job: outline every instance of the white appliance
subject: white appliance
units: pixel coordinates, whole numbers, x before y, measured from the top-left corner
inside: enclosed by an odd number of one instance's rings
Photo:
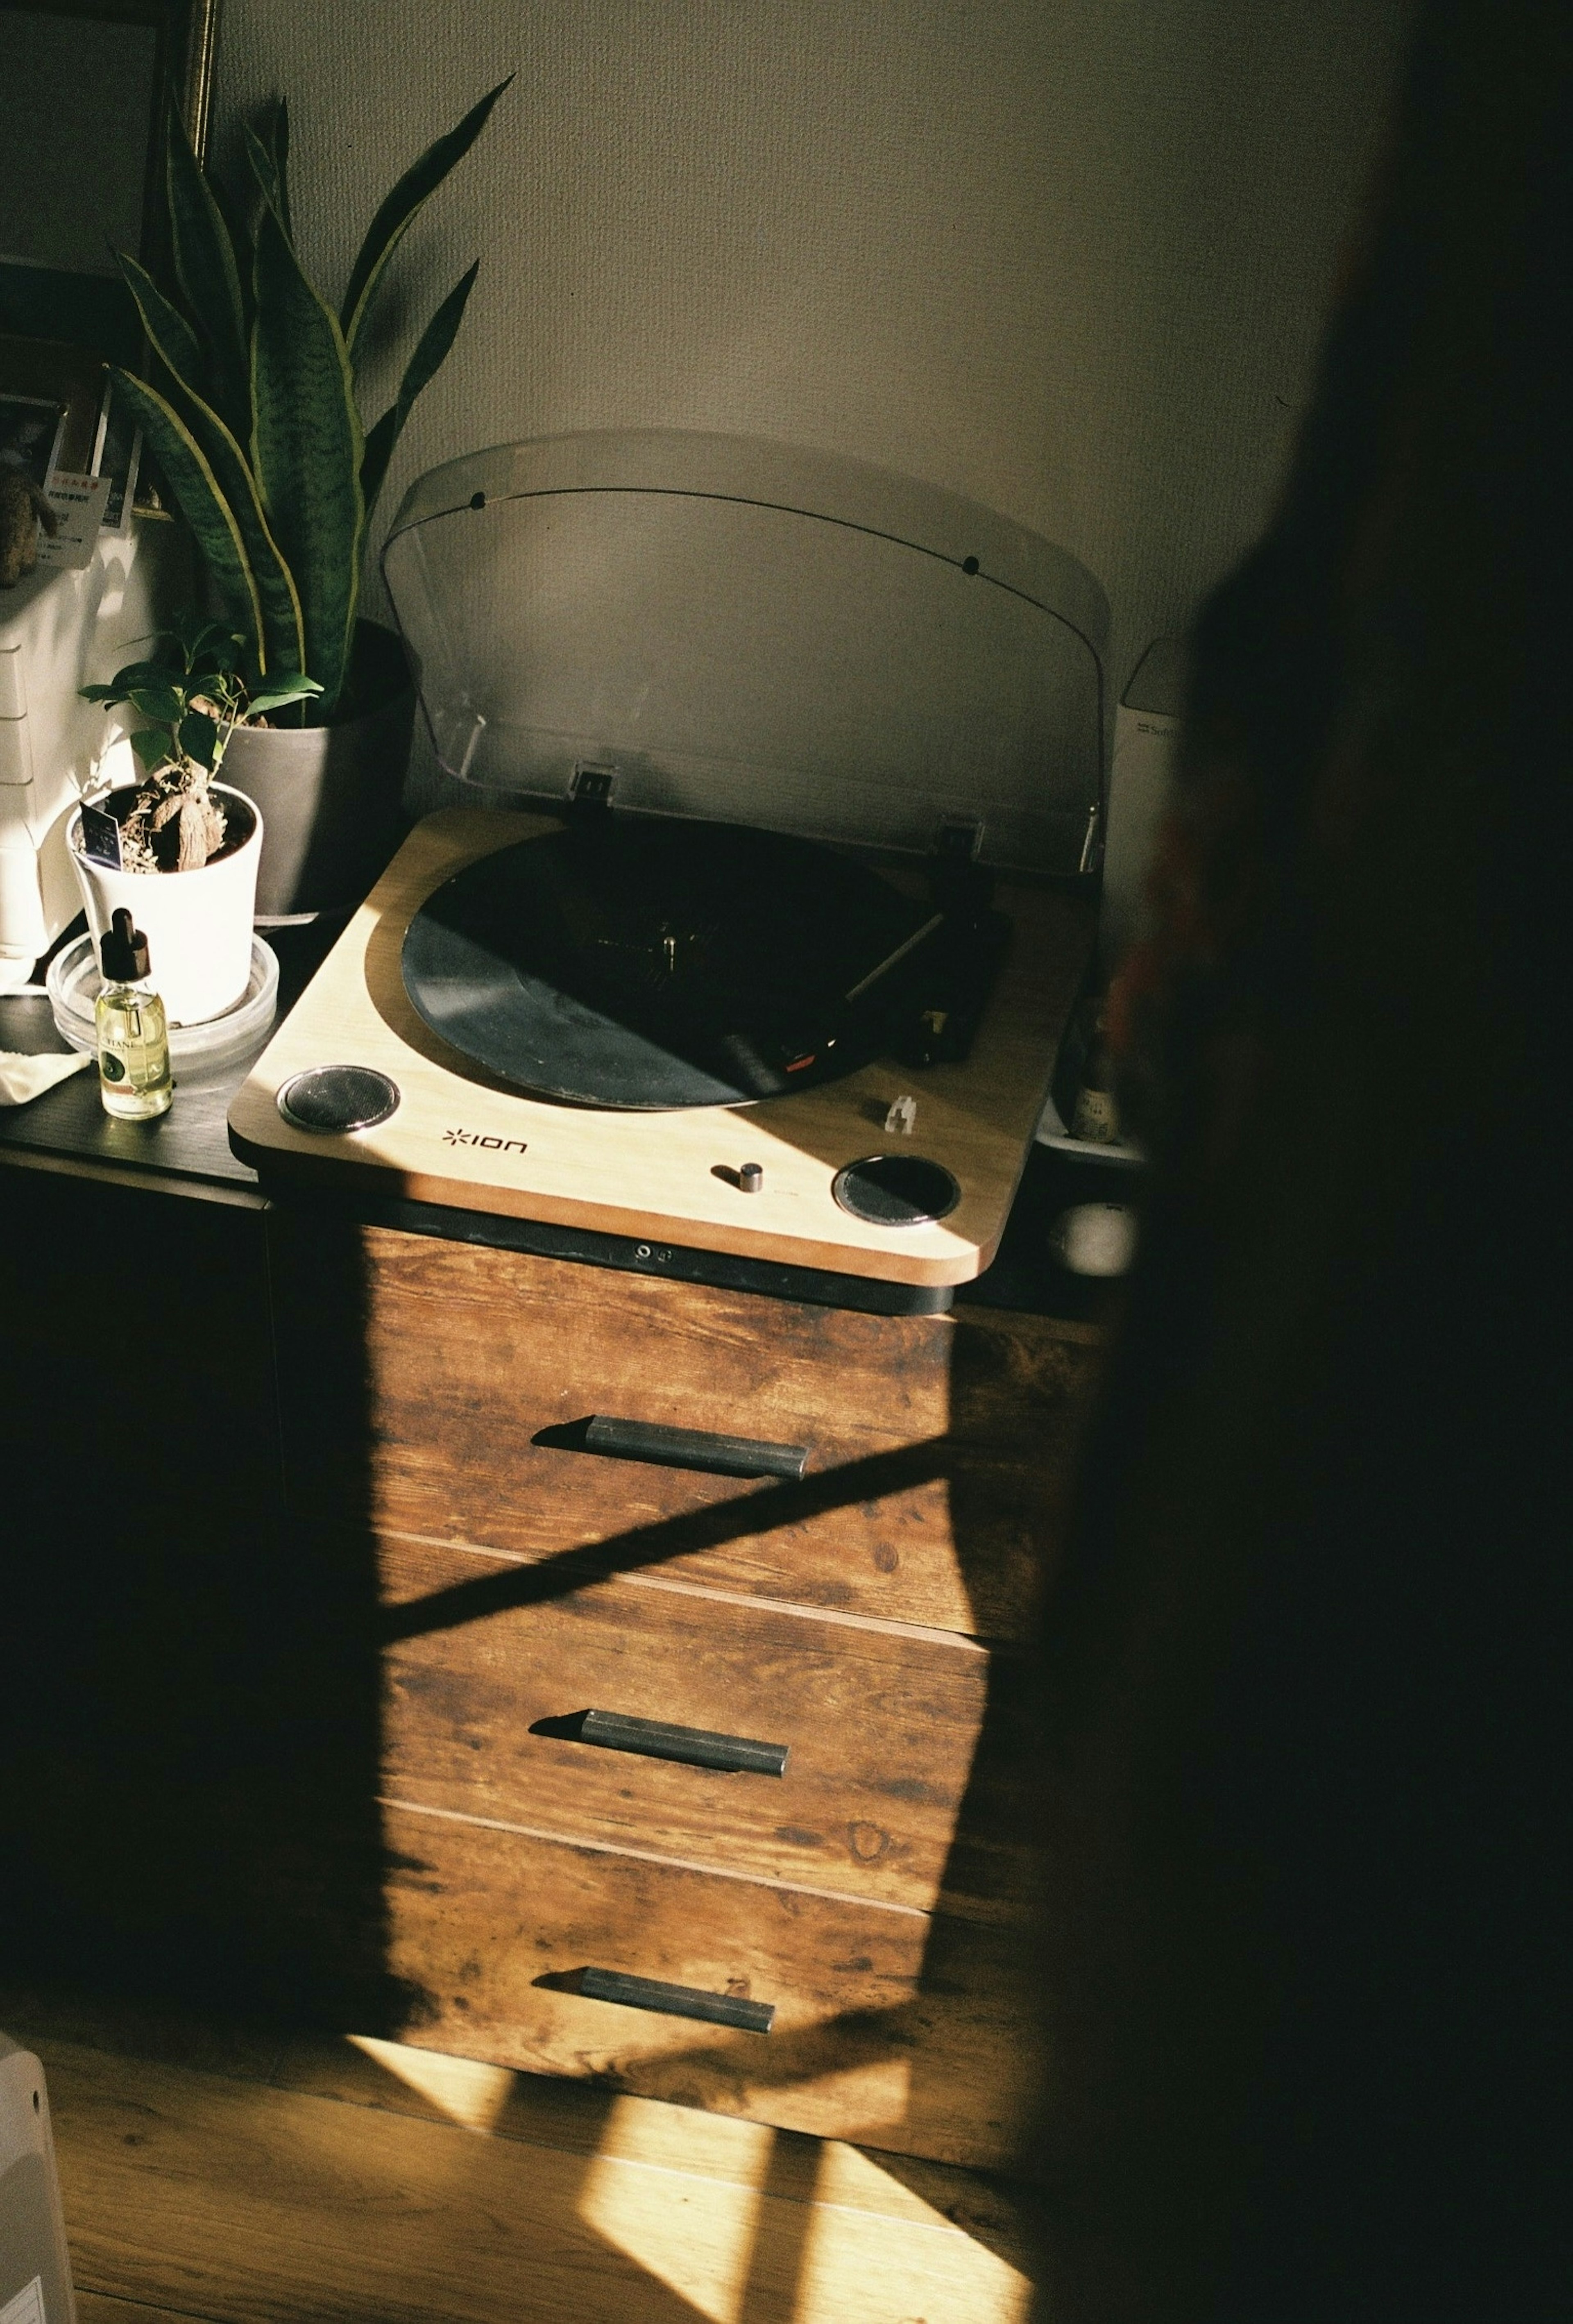
[[[128,752],[120,713],[109,714],[79,699],[80,686],[103,682],[149,646],[184,570],[183,545],[171,524],[155,520],[124,532],[102,534],[86,567],[40,569],[0,596],[0,991],[27,982],[35,964],[82,905],[64,840],[69,813],[115,751]]]
[[[1143,926],[1143,892],[1171,789],[1174,756],[1183,706],[1186,667],[1185,640],[1170,635],[1153,641],[1140,659],[1118,706],[1113,741],[1099,944],[1100,962],[1105,979],[1113,973]]]
[[[1109,777],[1099,940],[1098,974],[1100,990],[1105,990],[1145,926],[1145,890],[1170,798],[1185,696],[1188,647],[1182,635],[1153,640],[1141,656],[1117,708]],[[1105,1142],[1070,1135],[1066,1117],[1073,1115],[1078,1074],[1087,1049],[1085,1021],[1072,1031],[1055,1073],[1055,1091],[1045,1105],[1037,1133],[1038,1142],[1083,1160],[1127,1167],[1144,1158],[1137,1145],[1122,1138]]]
[[[39,2059],[0,2033],[0,2324],[74,2324],[76,2317],[44,2077]]]

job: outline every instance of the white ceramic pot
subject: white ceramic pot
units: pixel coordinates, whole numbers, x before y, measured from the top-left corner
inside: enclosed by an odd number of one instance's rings
[[[81,855],[79,815],[72,814],[69,829],[69,851],[96,943],[109,930],[115,910],[126,908],[148,939],[152,981],[173,1024],[190,1025],[208,1021],[235,1005],[245,993],[252,969],[253,914],[262,835],[262,817],[253,801],[225,784],[215,783],[212,789],[224,803],[231,829],[244,817],[251,826],[242,844],[198,870],[178,872],[132,872],[112,870]]]

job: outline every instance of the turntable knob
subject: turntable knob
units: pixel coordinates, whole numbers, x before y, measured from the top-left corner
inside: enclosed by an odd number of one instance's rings
[[[756,1194],[763,1190],[764,1174],[763,1166],[757,1162],[750,1162],[742,1165],[739,1170],[738,1180],[741,1190],[747,1194]]]

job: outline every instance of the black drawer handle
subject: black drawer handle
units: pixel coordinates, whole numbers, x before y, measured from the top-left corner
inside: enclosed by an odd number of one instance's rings
[[[805,1473],[808,1455],[805,1447],[655,1425],[597,1415],[590,1418],[583,1430],[585,1449],[598,1453],[742,1477],[774,1476],[800,1480]]]
[[[578,1739],[604,1748],[724,1771],[784,1776],[791,1747],[592,1709],[584,1713],[579,1726]]]
[[[775,2014],[775,2005],[589,1967],[580,1973],[579,1992],[586,1997],[658,2013],[711,2022],[761,2034],[770,2033]]]

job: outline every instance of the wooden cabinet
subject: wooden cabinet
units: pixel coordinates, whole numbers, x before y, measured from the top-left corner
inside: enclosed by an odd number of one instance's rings
[[[1004,1640],[1026,1638],[1053,1541],[1094,1336],[1087,1328],[974,1306],[940,1316],[882,1318],[372,1229],[360,1242],[373,1509],[381,1529],[477,1545],[537,1561],[590,1547],[621,1572],[654,1572],[715,1590]],[[588,1455],[555,1439],[593,1413],[804,1445],[809,1474],[787,1487]]]
[[[1030,1965],[1017,1929],[956,1922],[823,1891],[754,1881],[658,1857],[539,1838],[401,1805],[387,1809],[391,1964],[409,1997],[402,2039],[536,2071],[580,2075],[607,2087],[939,2159],[978,2164],[1007,2163],[1035,2089]],[[767,2001],[775,2006],[771,2032],[762,2034],[599,2002],[575,1990],[584,1968],[609,1967],[673,1985]]]
[[[387,1536],[380,1561],[392,1613],[385,1657],[384,1763],[390,1789],[434,1806],[557,1833],[927,1911],[937,1898],[984,1711],[989,1656],[971,1642],[823,1616],[635,1577],[587,1581],[560,1595],[534,1596],[537,1568]],[[610,1710],[635,1720],[778,1745],[787,1754],[781,1773],[702,1766],[665,1757],[659,1732],[648,1750],[607,1748],[575,1730],[588,1710]]]
[[[0,1786],[5,1965],[213,1999],[957,2162],[1006,2162],[1034,2088],[1029,1639],[1098,1342],[1090,1327],[969,1305],[940,1317],[878,1318],[361,1224],[330,1208],[37,1166],[2,1171],[0,1412],[8,1497],[0,1551],[10,1656]],[[801,1479],[739,1477],[592,1452],[582,1426],[593,1414],[803,1446]],[[778,1772],[693,1764],[636,1729],[634,1751],[593,1740],[586,1711],[785,1748]],[[633,2008],[586,1971],[681,1990],[672,2009]],[[768,2034],[704,2015],[706,1997],[770,2022]]]
[[[1035,2086],[1030,1905],[1036,1877],[1022,1779],[1031,1682],[1021,1650],[1054,1545],[1061,1495],[1096,1351],[1090,1328],[972,1306],[941,1317],[878,1318],[322,1219],[302,1209],[271,1218],[289,1496],[302,1528],[361,1530],[376,1564],[382,1612],[382,1806],[389,1855],[382,1937],[398,2034],[417,2043],[955,2162],[1007,2162]],[[758,1480],[592,1452],[583,1425],[595,1415],[803,1446],[803,1479]],[[730,1772],[590,1740],[585,1711],[787,1747],[781,1772]],[[642,2009],[598,1996],[597,1971],[670,1989]],[[710,2021],[704,2011],[732,1999],[765,2006],[768,2033]],[[324,1338],[325,1286],[353,1325],[336,1369]]]

